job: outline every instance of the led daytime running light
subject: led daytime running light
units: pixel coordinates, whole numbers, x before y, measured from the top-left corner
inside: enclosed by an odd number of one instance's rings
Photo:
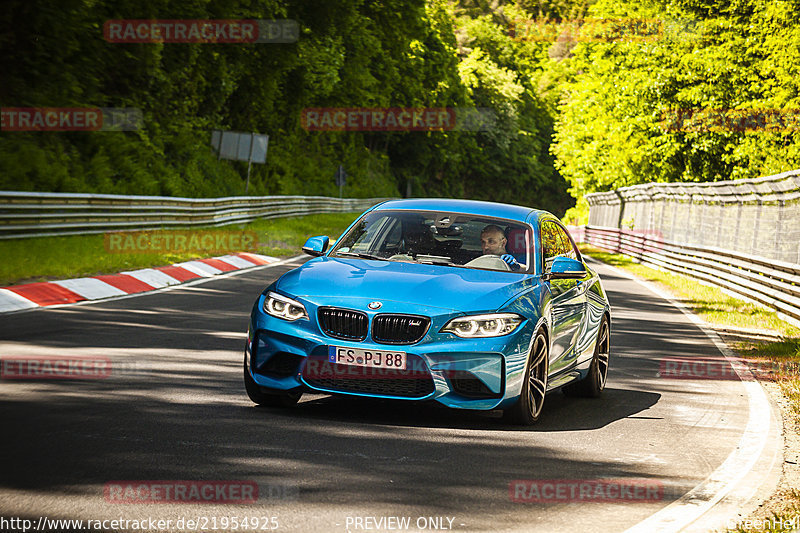
[[[455,318],[451,320],[442,328],[441,332],[448,333],[452,333],[461,338],[481,338],[502,336],[513,332],[525,319],[519,315],[511,313],[499,313],[493,314],[468,316]]]
[[[301,303],[273,292],[268,292],[264,302],[263,308],[266,313],[272,316],[287,320],[292,321],[308,317],[305,307]]]

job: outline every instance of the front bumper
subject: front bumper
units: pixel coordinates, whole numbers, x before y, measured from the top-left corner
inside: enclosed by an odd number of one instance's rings
[[[307,304],[310,319],[291,322],[269,316],[261,310],[263,295],[254,305],[245,351],[247,364],[254,381],[262,387],[277,390],[288,390],[300,387],[319,392],[417,401],[434,400],[453,408],[487,410],[504,407],[516,401],[520,391],[522,375],[529,350],[534,325],[526,321],[510,334],[502,337],[475,339],[466,339],[438,332],[447,321],[458,314],[433,316],[429,331],[420,342],[408,345],[391,345],[375,342],[369,337],[361,342],[336,339],[323,334],[316,319],[316,308]],[[401,351],[407,353],[407,369],[394,371],[331,363],[327,360],[330,346],[379,351]]]

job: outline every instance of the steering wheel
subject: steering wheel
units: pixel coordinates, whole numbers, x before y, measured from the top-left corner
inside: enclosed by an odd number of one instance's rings
[[[508,271],[512,270],[506,262],[501,259],[499,255],[493,254],[485,254],[474,259],[466,263],[465,266],[472,267],[490,269],[495,270]]]

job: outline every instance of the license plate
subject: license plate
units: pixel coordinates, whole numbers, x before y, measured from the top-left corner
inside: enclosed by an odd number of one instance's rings
[[[398,352],[378,350],[365,350],[356,348],[352,348],[333,346],[329,346],[329,362],[342,364],[376,368],[406,370],[407,357],[405,352]]]

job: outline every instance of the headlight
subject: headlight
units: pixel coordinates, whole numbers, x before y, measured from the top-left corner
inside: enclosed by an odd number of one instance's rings
[[[272,316],[291,321],[302,319],[308,319],[308,315],[303,304],[273,292],[268,292],[263,304],[263,308],[266,313]]]
[[[518,325],[524,321],[523,317],[519,315],[510,313],[500,313],[496,314],[492,314],[468,316],[456,318],[451,320],[442,328],[441,332],[452,333],[463,338],[473,338],[502,336],[510,333],[516,329]]]

